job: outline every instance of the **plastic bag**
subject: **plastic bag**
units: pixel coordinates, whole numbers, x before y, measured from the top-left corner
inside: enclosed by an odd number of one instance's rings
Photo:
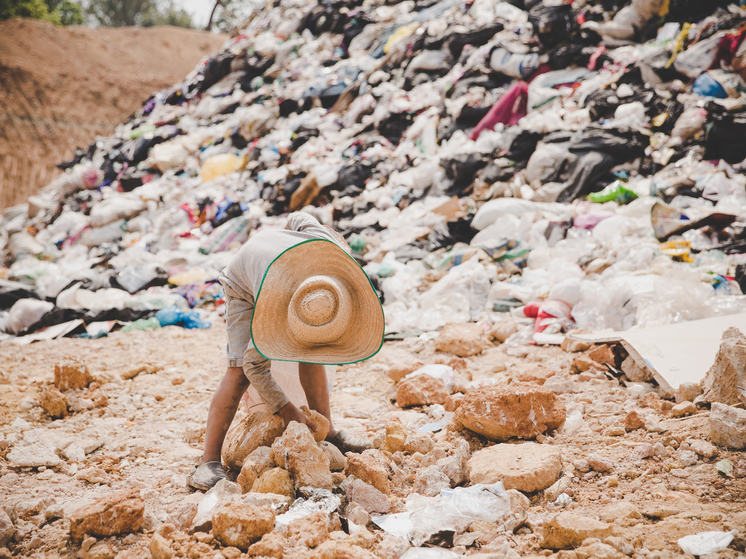
[[[725,36],[726,32],[720,32],[707,39],[698,42],[690,47],[685,51],[679,54],[674,62],[674,68],[679,72],[693,79],[698,77],[712,67],[717,56],[720,41]]]
[[[186,310],[176,306],[172,306],[160,310],[154,315],[161,327],[172,325],[182,326],[187,329],[206,329],[212,325],[208,322],[200,319],[199,314],[196,310]]]
[[[678,138],[683,141],[690,139],[703,130],[703,126],[707,118],[707,112],[704,108],[694,108],[685,110],[677,120],[671,133],[672,138]]]
[[[709,531],[683,537],[679,539],[677,543],[684,552],[697,556],[715,553],[726,549],[733,540],[738,531],[733,530],[729,532]]]
[[[496,48],[492,53],[490,57],[490,67],[494,70],[508,76],[523,79],[528,77],[534,73],[540,64],[540,56],[538,53],[518,54],[514,54],[503,48]]]
[[[705,72],[696,78],[692,88],[693,93],[701,96],[724,99],[728,97],[728,94],[723,87],[714,77],[710,72]]]
[[[6,325],[6,330],[12,334],[16,335],[37,322],[46,314],[51,311],[54,307],[53,303],[36,299],[20,299],[11,308],[8,315]]]
[[[341,500],[339,496],[335,495],[330,490],[308,487],[303,487],[303,491],[311,494],[308,499],[300,498],[296,499],[290,507],[287,512],[276,517],[275,524],[275,528],[282,529],[290,524],[294,520],[305,517],[318,511],[322,511],[329,515],[338,510],[341,505]]]
[[[126,325],[121,329],[121,332],[142,331],[161,328],[161,325],[158,319],[154,317],[152,317],[145,319],[140,319]]]
[[[618,180],[613,182],[599,192],[588,194],[587,200],[597,203],[603,203],[611,201],[616,201],[621,204],[626,204],[637,198],[637,194],[628,188],[624,182]]]
[[[201,174],[203,182],[207,182],[219,177],[241,169],[245,163],[245,157],[240,157],[230,153],[224,153],[211,156],[203,164],[201,170]]]
[[[427,497],[412,493],[406,500],[406,512],[396,514],[386,515],[373,519],[374,523],[387,532],[409,540],[418,548],[434,534],[443,531],[452,531],[458,534],[464,532],[469,525],[478,520],[489,522],[496,522],[510,512],[510,497],[504,489],[502,482],[489,485],[477,484],[470,487],[458,487],[454,489],[443,489],[438,497]]]
[[[226,251],[233,244],[243,244],[248,238],[252,225],[252,220],[250,216],[246,215],[242,215],[227,222],[216,228],[201,244],[199,250],[203,254],[209,254]]]

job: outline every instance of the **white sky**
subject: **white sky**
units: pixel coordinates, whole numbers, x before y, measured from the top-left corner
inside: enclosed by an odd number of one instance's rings
[[[181,7],[191,15],[195,27],[200,28],[204,28],[206,25],[211,11],[214,5],[213,0],[175,0],[175,5]]]

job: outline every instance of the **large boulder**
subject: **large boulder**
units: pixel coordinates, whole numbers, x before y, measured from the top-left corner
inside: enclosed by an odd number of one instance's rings
[[[217,539],[226,546],[232,546],[246,551],[252,543],[259,541],[266,534],[274,530],[275,514],[270,507],[261,507],[245,503],[226,503],[217,507],[212,517],[212,531]]]
[[[94,378],[89,372],[82,360],[75,358],[68,358],[56,363],[54,371],[54,385],[61,391],[81,389],[85,388],[93,382]]]
[[[736,327],[731,327],[724,332],[715,362],[706,375],[702,383],[705,401],[716,402],[729,405],[746,404],[746,337]]]
[[[283,434],[284,422],[282,418],[276,415],[265,412],[257,412],[246,417],[231,427],[226,436],[222,451],[222,460],[225,465],[232,469],[241,469],[245,458],[259,447],[271,446],[275,439]]]
[[[90,504],[77,509],[70,516],[70,539],[75,543],[82,542],[86,534],[99,538],[139,531],[143,523],[145,504],[137,490],[126,490],[112,493]]]
[[[453,354],[462,357],[469,357],[480,353],[490,345],[486,338],[485,333],[480,325],[473,323],[449,323],[442,328],[436,341],[436,349],[439,351]]]
[[[709,430],[710,440],[716,445],[734,449],[742,449],[746,448],[746,411],[730,406],[718,403],[712,403],[709,421]]]
[[[436,404],[444,404],[448,396],[448,392],[443,381],[427,374],[418,374],[399,383],[397,387],[396,400],[398,406],[402,408],[417,406]]]
[[[318,445],[306,425],[291,421],[284,433],[272,446],[272,458],[275,464],[288,470],[293,480],[295,489],[306,486],[332,490],[332,478],[329,459],[327,455]]]
[[[496,385],[477,388],[468,392],[454,417],[457,422],[468,429],[493,441],[502,441],[512,438],[531,439],[544,432],[559,428],[566,420],[566,409],[564,404],[553,391],[545,387],[532,384],[514,383],[510,385]]]
[[[362,454],[358,454],[348,453],[346,473],[348,476],[352,475],[371,485],[387,496],[390,492],[390,485],[387,468],[379,460],[375,451],[366,451]]]
[[[471,482],[476,483],[490,484],[502,481],[505,488],[531,493],[545,489],[555,483],[562,470],[562,461],[560,449],[552,446],[532,443],[522,444],[497,444],[474,453],[468,463],[468,475]]]

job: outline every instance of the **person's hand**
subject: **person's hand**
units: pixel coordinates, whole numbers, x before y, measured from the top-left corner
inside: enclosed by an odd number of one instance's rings
[[[316,433],[317,429],[314,423],[310,420],[292,403],[288,403],[277,412],[283,419],[286,426],[292,421],[307,425],[311,432]]]

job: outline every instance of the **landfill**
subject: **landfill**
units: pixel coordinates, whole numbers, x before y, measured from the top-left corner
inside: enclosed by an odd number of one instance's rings
[[[746,7],[721,1],[403,0],[280,0],[257,11],[216,54],[203,60],[182,82],[154,94],[125,122],[59,166],[64,172],[24,204],[3,210],[0,225],[0,384],[7,385],[0,412],[0,557],[313,557],[442,557],[671,558],[706,552],[733,559],[746,552],[746,442],[745,337],[730,321],[746,312]],[[204,495],[186,490],[185,477],[201,454],[206,413],[224,362],[224,294],[217,277],[242,244],[257,231],[284,226],[288,213],[304,211],[341,232],[381,298],[387,323],[384,350],[364,363],[339,367],[331,383],[334,424],[373,441],[374,450],[343,455],[288,426],[306,446],[296,448],[281,434],[253,448],[234,434],[231,478]],[[717,355],[682,381],[665,383],[644,355],[608,334],[647,330],[722,318]],[[325,483],[309,486],[281,453],[294,453]],[[228,436],[272,418],[243,409]]]

